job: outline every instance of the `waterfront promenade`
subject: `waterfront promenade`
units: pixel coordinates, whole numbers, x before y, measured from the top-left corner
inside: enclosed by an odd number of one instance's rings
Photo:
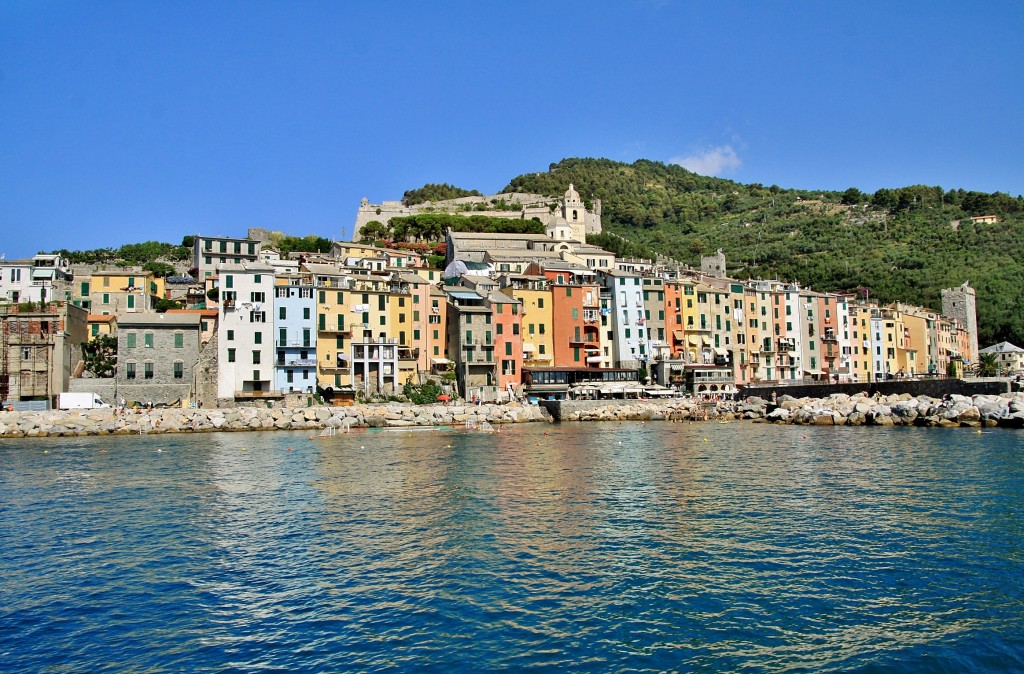
[[[703,401],[699,399],[543,401],[540,406],[516,403],[502,404],[415,405],[408,403],[368,404],[345,407],[316,406],[297,408],[227,408],[128,410],[109,409],[0,412],[0,438],[178,433],[225,431],[304,430],[320,433],[344,432],[355,428],[453,426],[474,428],[527,422],[664,420],[669,421],[719,421],[742,420],[799,425],[995,427],[1024,428],[1024,392],[995,395],[951,395],[940,398],[905,393],[881,396],[834,394],[821,398],[783,396],[772,402],[754,396],[737,401]]]

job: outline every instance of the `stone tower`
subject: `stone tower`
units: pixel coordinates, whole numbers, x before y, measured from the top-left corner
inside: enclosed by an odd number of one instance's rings
[[[726,278],[726,258],[721,248],[719,248],[714,256],[701,256],[701,270],[703,274],[718,278]]]
[[[972,362],[977,361],[979,348],[976,309],[976,290],[969,285],[969,281],[965,281],[960,287],[941,290],[942,310],[943,315],[957,320],[968,332],[971,350],[970,357]]]

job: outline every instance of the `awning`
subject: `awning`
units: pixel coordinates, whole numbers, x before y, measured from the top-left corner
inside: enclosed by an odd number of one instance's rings
[[[451,361],[449,359],[441,357],[431,359],[432,364],[437,365],[442,365],[447,364]]]
[[[683,342],[685,338],[684,332],[680,330],[675,330],[677,331],[673,331],[673,338],[679,342]]]
[[[688,337],[687,341],[690,346],[697,346],[698,342],[697,337],[693,335],[692,335]]]
[[[476,293],[466,292],[449,292],[449,296],[456,299],[465,300],[482,300],[482,297]]]
[[[722,356],[728,356],[728,351],[725,349],[716,347],[713,349],[716,354]]]
[[[50,279],[54,278],[56,269],[51,268],[35,268],[32,272],[32,279]]]
[[[710,346],[711,342],[710,337],[706,336],[707,335],[702,335],[701,337],[701,341],[703,346]]]
[[[535,345],[532,343],[528,342],[524,342],[523,345],[523,351],[526,352],[532,352],[536,350]]]
[[[805,369],[804,372],[809,375],[821,375],[824,373],[820,370],[813,370]]]

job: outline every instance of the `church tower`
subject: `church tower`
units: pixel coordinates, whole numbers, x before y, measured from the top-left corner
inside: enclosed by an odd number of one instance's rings
[[[561,216],[572,230],[572,238],[582,243],[586,241],[586,210],[583,202],[578,192],[574,189],[574,185],[570,183],[568,190],[565,192],[561,201]]]

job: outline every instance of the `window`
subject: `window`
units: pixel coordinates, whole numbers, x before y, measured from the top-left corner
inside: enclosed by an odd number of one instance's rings
[[[304,307],[303,310],[303,319],[306,320],[310,320],[311,313],[309,312],[311,311],[309,307]]]
[[[144,344],[145,348],[153,348],[154,344],[154,337],[153,333],[144,333]]]
[[[173,365],[173,375],[175,379],[183,379],[183,362],[179,361],[175,361]]]
[[[262,344],[262,332],[258,331],[257,331],[255,332],[254,333],[254,343],[257,344]]]
[[[144,365],[144,379],[153,379],[154,375],[154,362],[146,362]]]
[[[136,379],[136,363],[132,362],[128,362],[126,365],[126,379],[132,380]]]
[[[250,292],[250,300],[255,303],[261,303],[265,302],[265,292]]]
[[[233,348],[229,348],[228,350],[227,348],[227,358],[228,362],[235,362],[236,358],[235,357],[235,351],[237,351]]]
[[[286,320],[287,316],[287,314],[286,307],[282,306],[280,307],[279,308],[279,320]]]
[[[183,333],[174,333],[174,348],[183,348],[183,337],[184,339]]]
[[[135,333],[126,333],[126,348],[136,348],[136,342],[137,338]]]
[[[233,286],[233,276],[231,275],[226,275],[224,281],[225,279],[225,288],[232,288]]]
[[[227,333],[227,340],[229,341],[233,341],[234,339],[234,331],[228,328]]]
[[[261,360],[261,352],[258,350],[254,350],[252,353],[252,364],[260,364]]]

